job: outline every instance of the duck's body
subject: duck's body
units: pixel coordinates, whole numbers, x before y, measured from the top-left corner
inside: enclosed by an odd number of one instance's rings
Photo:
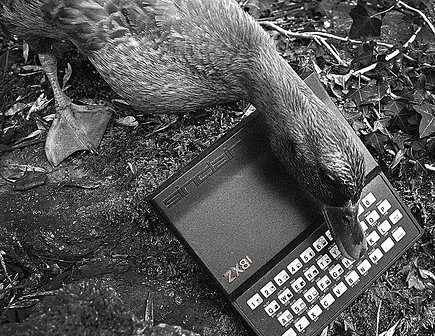
[[[7,30],[30,41],[40,49],[41,64],[49,53],[49,40],[56,39],[71,41],[88,58],[111,87],[137,110],[156,113],[173,113],[191,111],[213,104],[245,99],[253,103],[263,116],[268,129],[272,148],[283,163],[321,203],[328,207],[338,207],[352,218],[350,226],[342,223],[336,225],[350,227],[352,232],[335,228],[334,233],[342,239],[349,256],[358,257],[365,248],[364,236],[356,220],[355,204],[361,191],[364,174],[363,157],[354,138],[349,132],[299,78],[291,68],[278,54],[270,38],[255,21],[240,9],[234,0],[87,0],[83,1],[67,0],[7,0],[0,9],[0,21]],[[58,131],[52,142],[58,141],[60,136]],[[85,136],[92,134],[92,130],[85,129]],[[70,118],[59,112],[65,120]]]

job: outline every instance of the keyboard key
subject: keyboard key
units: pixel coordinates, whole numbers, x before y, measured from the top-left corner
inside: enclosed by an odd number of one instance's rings
[[[277,286],[282,286],[288,279],[289,281],[290,276],[288,274],[285,270],[282,270],[276,277],[275,275],[274,281],[279,285]]]
[[[344,270],[340,264],[336,264],[329,272],[329,273],[334,280],[336,280],[343,272],[344,274]]]
[[[391,226],[387,220],[386,220],[382,222],[378,227],[379,232],[383,235],[385,235],[391,228]]]
[[[325,234],[330,241],[334,240],[333,239],[332,235],[329,229],[325,232]]]
[[[371,225],[373,226],[376,222],[378,219],[379,221],[380,216],[376,210],[374,210],[371,212],[365,217],[367,222]]]
[[[396,241],[400,241],[406,234],[405,230],[401,227],[398,227],[397,229],[393,231],[393,236]]]
[[[293,317],[291,313],[287,310],[286,309],[283,313],[278,316],[278,320],[282,326],[285,326],[291,321]]]
[[[360,224],[364,232],[366,232],[368,229],[367,223],[366,225],[364,221],[361,221]]]
[[[386,199],[382,201],[377,207],[379,210],[381,214],[385,214],[391,207],[391,205],[387,199]]]
[[[323,297],[320,301],[321,304],[325,309],[329,307],[335,300],[331,293],[329,293]]]
[[[310,303],[316,298],[319,296],[319,293],[315,287],[311,287],[304,295],[305,299]]]
[[[283,334],[281,335],[284,336],[297,336],[296,332],[291,328],[288,330]]]
[[[393,225],[397,223],[403,216],[399,209],[396,209],[389,217],[390,220]]]
[[[381,244],[381,248],[385,251],[383,252],[388,252],[395,244],[391,238],[389,237]]]
[[[328,255],[326,254],[325,253],[318,261],[317,259],[317,263],[320,268],[320,269],[325,270],[332,261]]]
[[[369,255],[370,260],[375,264],[382,258],[383,254],[380,250],[380,249],[376,248],[373,252],[372,251]]]
[[[322,313],[322,309],[317,305],[316,305],[308,311],[308,315],[312,320],[316,320],[321,314]]]
[[[257,308],[263,301],[262,297],[257,293],[256,292],[247,302],[248,306],[253,310]]]
[[[299,320],[295,322],[295,326],[296,328],[299,332],[303,332],[303,331],[309,324],[309,323],[308,319],[304,316],[299,319]]]
[[[272,282],[268,282],[263,288],[261,288],[260,292],[262,293],[265,298],[267,298],[276,291],[276,287],[275,286]]]
[[[303,298],[299,298],[291,307],[295,314],[299,314],[306,308],[306,304],[305,303],[302,299]]]
[[[333,288],[333,291],[336,296],[339,297],[347,290],[346,284],[345,286],[344,282],[341,282]]]
[[[287,267],[287,268],[290,272],[292,275],[296,273],[299,269],[301,269],[303,265],[302,264],[298,258],[297,258],[291,262]]]
[[[341,256],[341,253],[337,246],[337,245],[334,244],[330,249],[329,251],[331,255],[334,259],[336,259]]]
[[[346,282],[351,286],[353,286],[359,279],[360,278],[356,271],[355,270],[351,272],[345,277]]]
[[[312,265],[308,270],[304,272],[305,277],[310,281],[314,279],[319,273],[319,272],[315,265]]]
[[[320,236],[313,244],[314,249],[318,252],[320,251],[328,245],[328,242],[324,236]]]
[[[371,206],[376,200],[375,196],[370,192],[369,194],[365,196],[362,200],[362,202],[366,208]]]
[[[301,291],[305,286],[306,284],[305,280],[301,277],[300,277],[294,281],[291,285],[291,286],[294,290],[297,293]]]
[[[287,288],[281,292],[278,296],[278,298],[282,304],[285,304],[290,301],[293,296],[293,295],[290,290],[290,289]]]
[[[274,315],[280,308],[280,305],[276,302],[278,301],[274,300],[272,302],[268,304],[265,308],[266,313],[270,316]]]
[[[371,266],[370,262],[366,259],[360,263],[357,267],[358,271],[363,275],[365,275],[371,267]]]
[[[369,245],[372,246],[377,242],[380,238],[379,234],[375,231],[372,231],[366,238]]]
[[[327,275],[325,275],[317,282],[317,286],[324,292],[331,283],[331,281]]]
[[[302,260],[306,263],[310,261],[315,255],[315,253],[311,247],[309,247],[303,252],[302,252],[300,256]]]
[[[353,260],[351,260],[347,258],[343,258],[342,261],[343,265],[347,268],[350,268],[355,261]]]

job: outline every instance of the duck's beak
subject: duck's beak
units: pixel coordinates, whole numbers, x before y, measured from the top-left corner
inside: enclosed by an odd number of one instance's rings
[[[333,237],[342,254],[347,258],[354,259],[359,259],[364,255],[367,249],[367,242],[362,228],[357,219],[358,211],[358,205],[353,205],[350,201],[343,207],[335,207],[323,206],[322,209],[323,213]]]

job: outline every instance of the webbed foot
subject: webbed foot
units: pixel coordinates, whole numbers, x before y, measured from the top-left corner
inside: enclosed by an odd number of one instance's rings
[[[81,150],[89,150],[96,154],[96,149],[100,143],[112,113],[112,109],[103,105],[78,105],[71,103],[62,108],[58,108],[55,118],[48,133],[45,145],[45,150],[48,161],[55,166],[56,166],[66,158],[75,152]]]

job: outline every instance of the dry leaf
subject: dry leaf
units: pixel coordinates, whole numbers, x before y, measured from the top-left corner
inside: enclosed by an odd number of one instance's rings
[[[42,66],[34,65],[24,65],[20,68],[27,71],[35,71],[42,72],[43,70]]]
[[[423,279],[427,279],[429,278],[435,281],[435,275],[430,271],[422,269],[419,269],[420,274]]]
[[[380,336],[393,336],[397,327],[398,326],[400,321],[397,321],[391,328],[384,332],[379,335]]]
[[[26,191],[45,184],[48,180],[48,178],[46,174],[38,172],[26,172],[25,176],[22,178],[13,183],[12,186],[13,190],[18,191]]]
[[[329,327],[327,327],[324,329],[323,330],[320,336],[327,336],[328,335]]]
[[[29,140],[37,137],[38,136],[43,133],[43,131],[38,129],[38,130],[33,131],[33,132],[26,136],[17,140],[15,143],[16,144],[22,143],[23,142],[27,140]]]
[[[23,43],[23,54],[24,62],[27,63],[28,59],[29,51],[29,47],[28,43],[24,42]]]
[[[44,116],[43,119],[48,122],[53,121],[55,117],[55,114],[49,114],[51,115]]]
[[[131,127],[137,127],[139,124],[137,120],[132,116],[127,116],[127,117],[116,119],[115,122],[120,125]]]
[[[62,85],[62,89],[64,92],[67,88],[66,85],[71,76],[72,72],[72,68],[69,62],[67,65],[67,68],[65,69],[65,73],[63,77]]]
[[[26,71],[30,71],[32,72],[25,73],[21,73],[18,75],[25,77],[25,76],[29,76],[41,73],[42,71],[43,73],[43,69],[41,66],[33,65],[25,65],[20,68]]]
[[[410,271],[407,277],[408,287],[409,288],[414,288],[418,290],[424,290],[426,287],[424,283],[419,277],[416,273],[416,272],[414,269]]]
[[[5,116],[12,116],[22,111],[30,105],[25,103],[19,102],[17,102],[10,108],[5,112]]]
[[[46,170],[44,168],[28,165],[11,164],[7,165],[1,165],[0,168],[0,175],[6,180],[10,182],[14,182],[21,178],[23,178],[27,171],[28,172],[33,172],[46,173]]]
[[[49,99],[49,101],[43,92],[36,100],[32,105],[27,114],[26,119],[29,120],[31,112],[32,113],[37,112],[42,110],[50,103],[52,99]]]

